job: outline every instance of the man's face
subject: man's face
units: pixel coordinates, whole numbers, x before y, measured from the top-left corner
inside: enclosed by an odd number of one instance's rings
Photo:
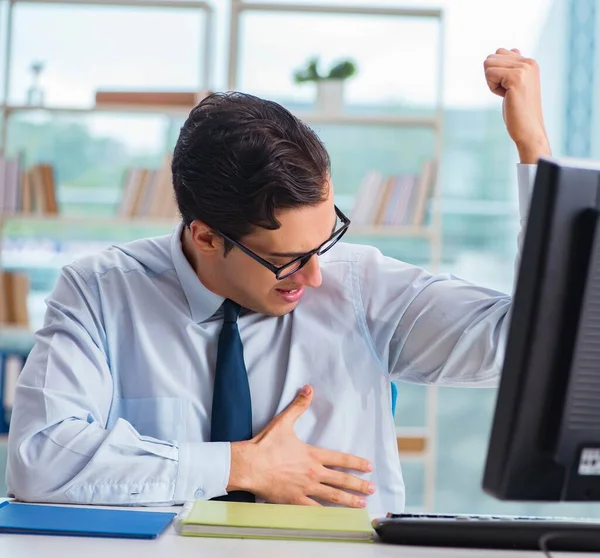
[[[214,257],[215,271],[219,281],[219,294],[233,299],[244,307],[263,314],[279,316],[289,313],[298,305],[306,289],[319,287],[321,283],[321,273],[317,257],[313,256],[305,266],[289,277],[277,281],[274,273],[236,247],[224,255],[221,250],[220,257]],[[292,260],[318,247],[330,237],[336,222],[336,216],[332,194],[320,205],[282,211],[275,215],[281,224],[280,228],[272,231],[261,228],[239,240],[240,243],[277,267],[283,266]]]

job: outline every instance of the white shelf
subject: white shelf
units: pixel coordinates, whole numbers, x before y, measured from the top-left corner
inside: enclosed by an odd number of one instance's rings
[[[35,223],[51,224],[57,226],[75,224],[79,226],[104,224],[105,225],[135,226],[154,227],[175,227],[181,221],[177,219],[154,218],[144,217],[131,217],[109,216],[104,217],[82,216],[66,216],[58,214],[39,215],[35,214],[5,214],[0,216],[0,222],[5,224],[10,222],[22,224]]]
[[[92,5],[96,7],[109,6],[151,7],[168,8],[179,8],[188,9],[192,8],[201,9],[211,12],[212,8],[207,2],[194,0],[101,0],[100,2],[97,0],[11,0],[11,4],[37,3],[35,4],[59,4],[82,5]]]
[[[35,341],[34,332],[27,328],[17,326],[0,324],[0,351],[9,349],[27,353],[33,346]]]
[[[370,6],[327,5],[321,4],[292,4],[247,2],[243,2],[238,4],[234,4],[234,9],[240,11],[260,11],[314,13],[361,15],[420,17],[425,17],[440,18],[443,10],[434,8],[409,8]]]
[[[378,226],[373,226],[351,225],[345,236],[360,237],[388,237],[395,238],[400,237],[423,238],[431,239],[435,233],[433,229],[428,227],[404,226],[388,226],[384,225]]]
[[[40,112],[70,114],[116,113],[153,114],[187,116],[194,106],[147,105],[106,103],[105,104],[87,107],[51,106],[19,105],[0,105],[0,110],[4,110],[8,114],[18,112]]]
[[[435,117],[421,117],[394,115],[376,114],[371,115],[365,114],[349,114],[345,113],[335,114],[325,114],[306,112],[295,112],[296,116],[307,123],[333,124],[373,126],[379,125],[401,127],[427,127],[435,129],[441,127],[440,120]]]
[[[175,227],[180,221],[176,219],[111,217],[113,216],[98,217],[50,215],[7,214],[9,215],[0,215],[0,220],[6,224],[11,222],[29,224],[42,223],[46,224],[63,225],[75,224],[80,225],[92,225],[105,224],[125,226],[169,227]],[[434,230],[428,227],[406,226],[371,226],[351,225],[345,236],[409,237],[424,238],[431,238],[434,234]]]
[[[295,112],[295,116],[307,123],[318,124],[327,124],[375,126],[412,127],[422,127],[436,129],[442,126],[438,117],[424,117],[406,116],[391,114],[350,114],[346,113],[332,114],[313,112]],[[87,107],[60,106],[12,105],[0,105],[0,109],[8,113],[25,112],[42,112],[62,114],[126,113],[141,114],[177,115],[186,117],[194,107],[190,106],[156,105],[106,103]]]

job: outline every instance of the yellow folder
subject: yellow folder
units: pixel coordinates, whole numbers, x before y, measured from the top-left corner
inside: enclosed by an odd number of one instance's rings
[[[373,535],[373,531],[367,510],[336,507],[318,507],[257,503],[197,500],[186,505],[175,522],[175,528],[179,534],[189,536],[302,540],[308,540],[358,542],[371,542]]]

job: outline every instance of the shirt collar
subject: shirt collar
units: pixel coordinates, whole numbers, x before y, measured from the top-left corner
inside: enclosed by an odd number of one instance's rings
[[[224,298],[214,293],[205,287],[200,280],[184,254],[181,239],[184,226],[182,221],[176,228],[172,234],[170,246],[172,260],[181,285],[188,302],[192,319],[198,324],[213,316],[223,303]]]

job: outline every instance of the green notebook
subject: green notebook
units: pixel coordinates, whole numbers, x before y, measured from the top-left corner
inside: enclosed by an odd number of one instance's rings
[[[192,536],[299,540],[301,539],[358,542],[368,542],[372,540],[373,531],[367,510],[336,507],[321,507],[218,501],[204,501],[199,500],[186,504],[175,522],[175,528],[181,535]]]

